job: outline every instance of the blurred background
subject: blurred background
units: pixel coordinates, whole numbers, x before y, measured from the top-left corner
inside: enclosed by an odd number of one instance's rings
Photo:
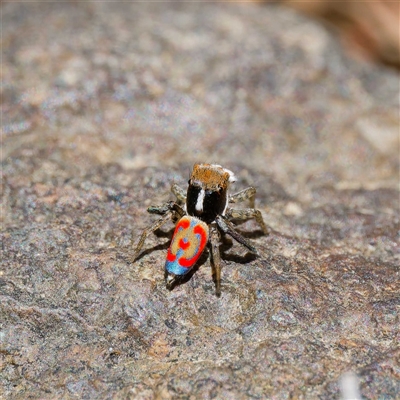
[[[321,0],[306,1],[288,0],[272,1],[264,0],[265,3],[273,3],[285,5],[326,23],[339,34],[342,45],[347,49],[348,53],[355,57],[373,62],[383,63],[400,69],[400,2],[387,0],[361,1],[353,0],[343,1]]]

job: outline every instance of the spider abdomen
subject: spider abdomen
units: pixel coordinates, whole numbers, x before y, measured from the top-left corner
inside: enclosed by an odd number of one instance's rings
[[[203,252],[207,244],[209,236],[209,229],[207,224],[196,217],[190,216],[184,216],[177,223],[169,249],[167,255],[165,266],[167,272],[176,276],[181,276],[186,274],[194,265]]]

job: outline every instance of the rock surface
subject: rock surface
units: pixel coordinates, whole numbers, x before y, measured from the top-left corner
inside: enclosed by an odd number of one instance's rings
[[[358,375],[360,393],[364,399],[395,399],[400,391],[400,344],[399,202],[398,181],[399,79],[394,71],[348,60],[330,33],[316,23],[281,8],[231,4],[145,3],[36,3],[4,3],[2,11],[3,134],[2,251],[0,275],[0,399],[100,398],[165,399],[340,398],[341,379],[348,371]],[[236,191],[253,184],[258,188],[257,203],[271,232],[264,237],[252,220],[237,228],[259,248],[262,257],[252,258],[243,247],[226,239],[222,245],[222,297],[216,299],[208,259],[204,256],[192,280],[167,292],[163,280],[163,265],[173,226],[171,222],[149,238],[139,259],[132,264],[133,247],[143,229],[155,219],[145,209],[173,198],[168,189],[174,181],[184,187],[193,162],[217,162],[237,173]]]

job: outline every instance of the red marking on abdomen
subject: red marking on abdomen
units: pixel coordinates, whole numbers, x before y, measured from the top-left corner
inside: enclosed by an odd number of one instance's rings
[[[178,262],[182,267],[189,268],[193,266],[202,253],[206,244],[207,239],[207,235],[203,228],[204,227],[202,227],[198,225],[194,227],[193,232],[200,235],[200,242],[198,247],[197,247],[195,255],[190,259],[185,258],[183,257],[179,258]]]
[[[185,241],[181,238],[179,242],[179,247],[183,249],[184,250],[185,250],[190,246],[190,242],[189,241],[187,242],[183,242]]]
[[[176,255],[172,254],[170,249],[168,249],[167,258],[168,261],[171,262],[175,261],[176,257]]]
[[[177,231],[181,226],[184,229],[188,229],[190,225],[190,222],[187,220],[186,219],[184,220],[181,219],[176,226],[175,231]]]
[[[187,259],[183,257],[180,257],[178,261],[181,266],[187,268],[191,268],[196,260],[191,259]]]

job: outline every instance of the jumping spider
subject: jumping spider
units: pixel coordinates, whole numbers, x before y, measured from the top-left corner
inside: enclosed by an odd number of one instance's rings
[[[161,215],[160,219],[144,230],[139,240],[134,253],[134,259],[136,259],[148,235],[155,231],[171,218],[177,222],[165,264],[165,272],[166,286],[170,290],[192,269],[208,243],[211,250],[211,264],[213,268],[213,276],[216,286],[216,294],[219,298],[221,292],[221,263],[219,247],[220,232],[228,235],[257,255],[257,250],[249,241],[236,231],[231,219],[245,219],[254,218],[260,226],[264,233],[268,233],[260,211],[253,208],[239,209],[234,209],[228,206],[228,203],[237,203],[249,199],[254,208],[255,187],[249,187],[233,195],[228,195],[228,188],[230,183],[236,181],[234,174],[229,170],[215,164],[195,164],[188,183],[187,193],[176,184],[172,185],[172,191],[177,198],[178,202],[170,201],[161,206],[154,206],[147,208],[149,213]]]

